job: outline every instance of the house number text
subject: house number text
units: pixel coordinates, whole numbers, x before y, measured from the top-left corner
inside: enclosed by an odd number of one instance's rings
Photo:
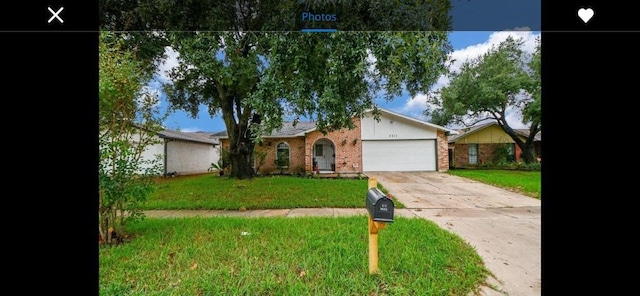
[[[392,138],[396,138],[399,136],[396,134],[389,134],[389,137]]]

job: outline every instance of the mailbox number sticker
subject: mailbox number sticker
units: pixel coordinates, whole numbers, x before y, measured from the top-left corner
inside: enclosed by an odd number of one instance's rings
[[[388,211],[387,204],[381,204],[380,212],[381,211]]]

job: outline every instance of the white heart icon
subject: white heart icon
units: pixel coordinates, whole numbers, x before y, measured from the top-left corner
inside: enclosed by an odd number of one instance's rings
[[[578,16],[586,23],[593,17],[594,13],[594,11],[590,8],[584,9],[586,8],[580,8],[578,11]]]

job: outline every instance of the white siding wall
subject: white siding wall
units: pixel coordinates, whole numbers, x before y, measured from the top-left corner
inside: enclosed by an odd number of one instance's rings
[[[212,162],[217,162],[219,155],[216,148],[211,144],[190,142],[186,141],[170,140],[167,144],[167,172],[175,172],[179,175],[206,173]]]
[[[436,139],[437,133],[436,129],[415,123],[402,118],[395,118],[382,114],[380,117],[380,122],[378,122],[372,117],[366,117],[361,120],[362,140],[385,140],[408,139]]]
[[[156,164],[161,166],[162,168],[164,161],[164,145],[161,141],[164,141],[158,138],[161,142],[157,144],[154,144],[146,147],[145,151],[143,151],[142,155],[142,159],[147,160],[155,160],[157,156],[158,157],[158,161]],[[149,167],[149,165],[147,164],[142,164],[141,166],[143,169]],[[163,171],[159,172],[163,174]]]
[[[154,165],[159,165],[161,169],[163,165],[164,153],[164,146],[163,141],[165,141],[156,135],[152,141],[158,143],[146,146],[144,150],[141,155],[141,159],[146,161],[159,159]],[[143,173],[143,169],[144,170],[152,166],[144,161],[141,165],[137,173]],[[139,141],[141,135],[137,134],[132,135],[132,140],[135,142]],[[162,169],[159,173],[163,173]]]

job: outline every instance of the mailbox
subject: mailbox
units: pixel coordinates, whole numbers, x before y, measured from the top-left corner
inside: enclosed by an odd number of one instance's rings
[[[377,188],[372,188],[367,191],[366,206],[369,214],[373,221],[384,222],[393,222],[394,212],[394,205],[393,201]]]

